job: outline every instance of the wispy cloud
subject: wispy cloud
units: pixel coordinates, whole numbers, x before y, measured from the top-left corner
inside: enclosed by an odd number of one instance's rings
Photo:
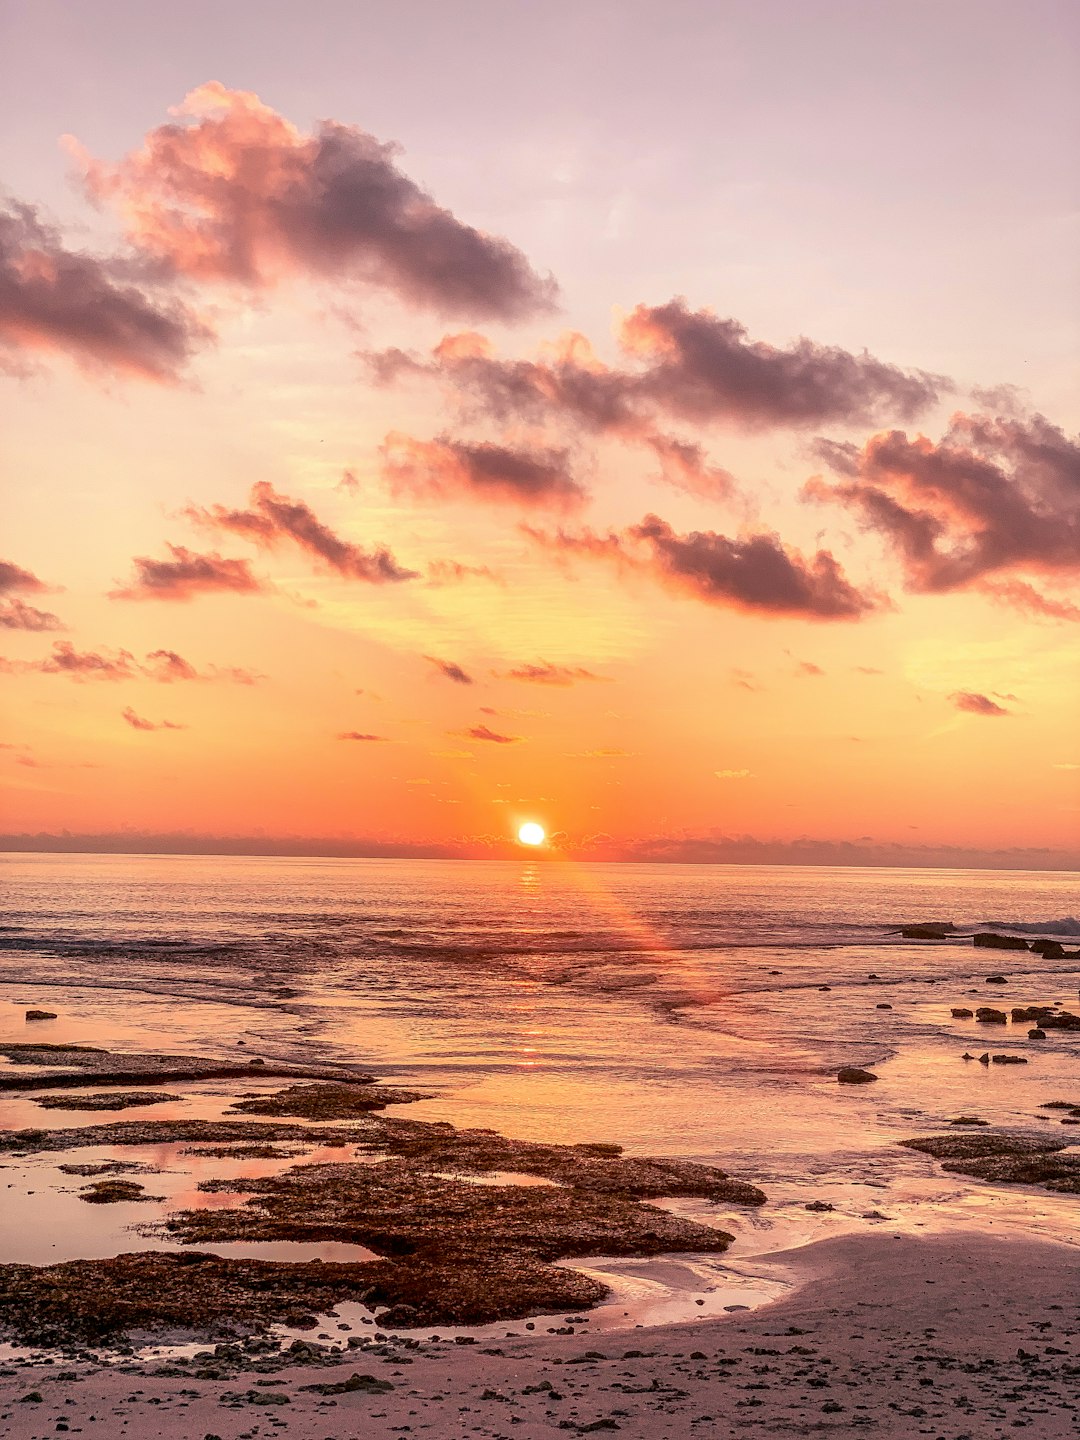
[[[503,672],[493,672],[498,678],[556,687],[568,687],[580,682],[597,682],[609,679],[583,667],[559,664],[544,660],[538,662],[521,664]]]
[[[130,727],[141,732],[166,731],[177,731],[187,729],[186,725],[173,722],[167,719],[155,722],[139,715],[130,707],[126,707],[121,713],[124,720]]]
[[[485,724],[479,724],[460,733],[462,737],[479,741],[494,743],[499,745],[518,743],[522,737],[511,735],[502,734],[493,730]]]
[[[470,686],[475,683],[474,678],[470,675],[457,663],[429,655],[423,655],[424,659],[446,678],[459,685]]]
[[[951,703],[959,710],[964,712],[987,717],[1000,717],[1010,715],[1010,711],[998,704],[987,695],[976,692],[959,691],[953,693],[948,697]]]

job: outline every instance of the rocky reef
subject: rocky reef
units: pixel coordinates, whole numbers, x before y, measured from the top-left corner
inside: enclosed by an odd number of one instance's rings
[[[1027,1184],[1058,1192],[1080,1194],[1080,1152],[1065,1154],[1067,1141],[1011,1133],[979,1134],[953,1134],[913,1138],[898,1142],[906,1147],[929,1154],[942,1161],[942,1169],[999,1184]]]
[[[672,1251],[721,1252],[732,1242],[731,1234],[643,1203],[658,1197],[692,1196],[727,1205],[762,1205],[763,1191],[714,1167],[678,1159],[628,1156],[614,1143],[559,1145],[509,1139],[492,1131],[386,1116],[372,1108],[418,1098],[417,1093],[357,1084],[320,1083],[239,1101],[236,1110],[322,1121],[316,1125],[274,1120],[121,1121],[57,1130],[25,1130],[0,1137],[0,1151],[27,1153],[95,1146],[187,1144],[201,1153],[292,1158],[288,1146],[354,1148],[337,1163],[300,1164],[267,1178],[213,1179],[199,1186],[204,1193],[247,1196],[237,1208],[193,1208],[168,1215],[148,1231],[186,1245],[209,1246],[232,1242],[341,1242],[365,1246],[379,1258],[348,1265],[261,1264],[197,1256],[199,1270],[184,1267],[187,1256],[149,1255],[48,1267],[0,1266],[0,1320],[17,1339],[38,1335],[57,1321],[62,1290],[71,1314],[69,1334],[90,1335],[199,1323],[240,1321],[256,1327],[315,1303],[323,1311],[336,1300],[354,1297],[379,1310],[378,1322],[395,1328],[445,1323],[472,1324],[595,1305],[608,1292],[602,1283],[556,1262],[591,1255],[650,1256]],[[146,1199],[136,1181],[99,1180],[81,1195],[91,1201]],[[146,1294],[136,1294],[140,1277],[148,1282]]]

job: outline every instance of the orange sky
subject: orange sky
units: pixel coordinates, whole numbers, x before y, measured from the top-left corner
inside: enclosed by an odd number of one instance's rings
[[[899,343],[902,301],[886,281],[873,301],[838,282],[833,302],[763,304],[769,273],[751,276],[718,245],[713,271],[685,275],[642,252],[640,288],[597,295],[603,274],[556,273],[541,248],[545,224],[522,223],[491,194],[470,213],[398,152],[360,104],[323,125],[282,114],[269,97],[219,85],[153,97],[157,116],[103,153],[79,136],[64,143],[78,174],[65,203],[10,205],[0,231],[0,357],[6,376],[3,608],[3,832],[153,835],[308,837],[463,854],[504,854],[522,820],[540,820],[562,854],[723,859],[728,840],[850,842],[852,854],[1013,855],[1019,864],[1060,864],[1080,854],[1080,454],[1064,368],[1012,373],[956,372],[948,345]],[[559,224],[593,223],[586,205]]]

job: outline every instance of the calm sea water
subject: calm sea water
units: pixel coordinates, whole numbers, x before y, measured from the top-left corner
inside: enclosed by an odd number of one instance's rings
[[[1080,1097],[1080,1040],[1064,1035],[1028,1042],[1026,1026],[987,1029],[949,1016],[952,1004],[1063,1002],[1079,1010],[1080,961],[972,949],[970,930],[988,925],[1080,941],[1080,876],[1060,873],[438,862],[9,855],[0,859],[5,907],[0,935],[0,1039],[25,1039],[24,1007],[37,1004],[60,1013],[33,1035],[123,1047],[369,1063],[377,1074],[420,1083],[435,1096],[408,1111],[537,1138],[617,1140],[636,1151],[696,1156],[761,1181],[772,1197],[851,1196],[851,1186],[887,1186],[896,1205],[937,1224],[960,1222],[990,1205],[1002,1221],[1074,1228],[1075,1199],[996,1191],[943,1176],[934,1163],[894,1144],[963,1112],[1028,1128],[1046,1127],[1045,1099]],[[968,933],[941,945],[903,942],[889,929],[918,920],[951,920]],[[870,1065],[881,1078],[874,1087],[838,1087],[834,1072],[842,1064]],[[959,1058],[988,1048],[1026,1055],[1028,1066],[986,1067]],[[985,984],[995,970],[1009,975],[1006,987]]]

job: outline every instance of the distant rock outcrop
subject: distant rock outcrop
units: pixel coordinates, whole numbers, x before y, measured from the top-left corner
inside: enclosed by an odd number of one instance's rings
[[[973,944],[977,947],[991,948],[1007,950],[1028,950],[1028,942],[1020,937],[1004,936],[991,932],[978,932],[973,937]]]

